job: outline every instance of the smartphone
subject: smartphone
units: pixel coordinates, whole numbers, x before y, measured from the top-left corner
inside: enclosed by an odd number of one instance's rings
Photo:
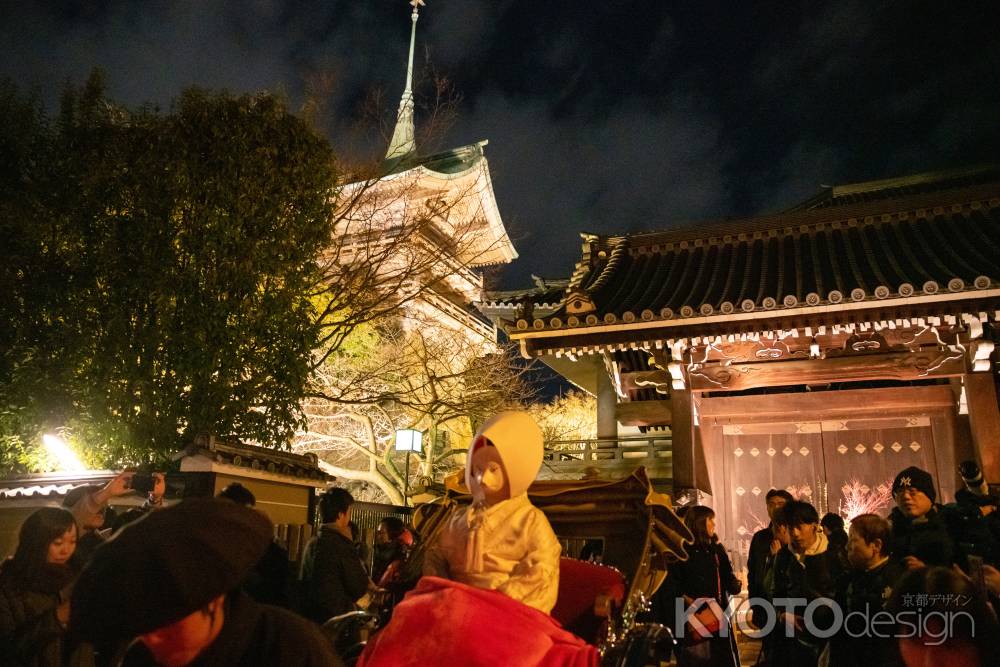
[[[987,590],[985,580],[985,576],[983,568],[984,562],[982,557],[969,555],[967,559],[969,567],[969,575],[972,585],[978,596],[985,599]]]

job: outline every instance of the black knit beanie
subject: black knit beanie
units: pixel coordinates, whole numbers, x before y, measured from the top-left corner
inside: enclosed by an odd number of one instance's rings
[[[922,492],[933,502],[936,500],[936,492],[931,474],[915,466],[911,466],[898,473],[894,480],[892,488],[892,492],[894,496],[902,489],[908,487],[914,488]]]

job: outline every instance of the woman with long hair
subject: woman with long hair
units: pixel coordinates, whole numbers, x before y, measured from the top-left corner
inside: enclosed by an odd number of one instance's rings
[[[683,598],[684,608],[692,611],[685,616],[683,638],[679,638],[677,655],[679,667],[739,667],[739,658],[734,633],[728,619],[723,613],[727,608],[730,596],[740,592],[742,584],[735,575],[729,558],[715,533],[715,512],[709,507],[697,505],[689,508],[684,516],[684,522],[695,537],[694,544],[688,547],[689,560],[671,565],[670,574],[671,586],[676,598]]]
[[[76,574],[70,563],[77,541],[77,526],[72,514],[65,509],[46,507],[35,511],[21,525],[16,553],[0,566],[0,665],[27,665],[41,667],[68,665],[80,666],[93,664],[93,653],[88,646],[68,647],[64,641],[65,629],[69,619],[69,591]]]

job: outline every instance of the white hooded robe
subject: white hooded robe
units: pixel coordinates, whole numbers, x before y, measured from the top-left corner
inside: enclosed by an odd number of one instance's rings
[[[542,463],[543,441],[541,431],[530,416],[522,412],[503,412],[489,420],[476,435],[486,437],[496,448],[504,464],[511,498],[488,507],[480,500],[454,514],[442,528],[435,543],[428,550],[425,557],[424,574],[440,576],[483,589],[496,590],[545,613],[550,613],[555,604],[558,592],[561,546],[544,514],[530,503],[526,491],[535,478]],[[473,489],[471,452],[466,465],[466,486]]]

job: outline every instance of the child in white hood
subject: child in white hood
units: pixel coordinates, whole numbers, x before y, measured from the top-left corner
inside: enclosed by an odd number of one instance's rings
[[[429,549],[425,557],[424,574],[443,577],[479,588],[499,591],[512,598],[549,614],[557,599],[561,547],[545,515],[530,503],[526,491],[540,470],[543,454],[542,431],[527,413],[511,411],[501,413],[486,422],[475,436],[467,458],[465,482],[474,497],[471,506],[455,513],[442,528],[436,541]]]

